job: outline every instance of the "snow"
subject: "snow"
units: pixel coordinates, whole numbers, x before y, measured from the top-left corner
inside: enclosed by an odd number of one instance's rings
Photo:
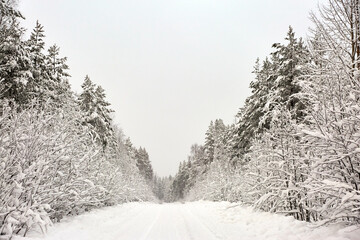
[[[239,204],[226,202],[207,202],[202,201],[189,203],[168,203],[160,204],[135,202],[96,210],[74,217],[67,218],[51,227],[46,236],[42,236],[40,232],[30,232],[28,237],[24,238],[18,237],[12,238],[16,240],[36,240],[40,239],[49,240],[96,240],[100,239],[113,240],[119,239],[124,240],[177,240],[217,240],[221,239],[226,240],[263,240],[283,240],[352,240],[359,239],[360,233],[359,225],[348,227],[340,225],[333,225],[325,227],[315,227],[308,223],[298,221],[292,218],[265,212],[256,212],[252,208],[243,206]]]

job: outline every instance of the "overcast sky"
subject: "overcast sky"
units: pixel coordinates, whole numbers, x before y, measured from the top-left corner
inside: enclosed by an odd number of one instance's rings
[[[47,45],[55,43],[61,47],[61,55],[68,57],[71,77],[70,82],[74,90],[78,92],[86,74],[97,84],[101,85],[107,93],[107,98],[115,112],[115,120],[136,146],[142,146],[147,149],[155,171],[162,176],[176,173],[179,162],[185,160],[193,143],[203,143],[206,131],[210,121],[221,117],[227,125],[233,123],[235,115],[250,92],[248,87],[253,77],[251,73],[255,61],[258,56],[262,59],[270,53],[272,42],[282,42],[288,30],[288,26],[292,25],[297,35],[305,37],[307,30],[311,23],[308,17],[311,9],[315,10],[318,0],[141,0],[60,0],[20,0],[19,7],[26,19],[22,25],[31,31],[37,19],[44,26]]]

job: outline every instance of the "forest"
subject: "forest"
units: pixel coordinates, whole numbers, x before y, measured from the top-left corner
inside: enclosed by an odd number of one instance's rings
[[[306,41],[297,37],[290,26],[283,43],[276,43],[272,45],[273,50],[267,58],[256,61],[253,71],[255,78],[250,84],[251,94],[236,114],[236,124],[225,125],[221,119],[211,120],[202,145],[194,144],[186,161],[180,163],[178,172],[167,189],[167,201],[182,199],[190,201],[201,200],[242,202],[261,210],[269,212],[290,215],[299,220],[323,224],[341,222],[352,224],[360,224],[360,59],[360,5],[358,0],[330,0],[319,8],[319,14],[310,13],[313,26]]]
[[[156,201],[165,202],[202,200],[240,202],[262,211],[293,216],[295,219],[322,225],[341,222],[351,225],[360,223],[360,0],[329,0],[318,9],[318,14],[310,13],[313,25],[306,40],[296,37],[294,29],[290,26],[282,42],[272,44],[272,51],[267,58],[256,61],[253,71],[254,77],[250,85],[251,93],[236,114],[236,124],[226,125],[220,118],[210,122],[203,144],[192,144],[187,160],[180,163],[176,176],[159,177],[154,173],[148,153],[144,147],[137,148],[112,119],[113,112],[106,98],[105,90],[85,75],[81,93],[71,90],[69,70],[66,57],[61,56],[59,48],[56,44],[45,50],[45,30],[38,21],[29,38],[25,39],[25,30],[19,22],[25,17],[17,9],[12,0],[0,0],[0,239],[9,239],[16,234],[24,236],[35,226],[45,232],[49,226],[67,216],[80,214],[94,209],[132,201]]]
[[[84,77],[81,93],[77,94],[70,89],[67,58],[61,56],[59,46],[53,45],[45,51],[45,32],[41,24],[37,23],[32,31],[29,39],[24,39],[25,30],[19,25],[19,20],[25,17],[14,8],[13,1],[1,0],[0,5],[0,178],[0,235],[5,237],[15,234],[25,235],[30,228],[39,227],[45,232],[52,222],[59,222],[64,216],[81,214],[92,209],[130,201],[151,201],[155,199],[151,188],[153,172],[146,149],[141,147],[137,149],[112,120],[112,112],[103,88],[93,83],[89,76]]]

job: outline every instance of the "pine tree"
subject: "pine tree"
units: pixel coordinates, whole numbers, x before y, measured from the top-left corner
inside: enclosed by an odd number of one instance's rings
[[[110,143],[112,134],[113,132],[111,125],[112,119],[110,115],[110,114],[114,111],[109,108],[107,108],[111,105],[105,99],[106,95],[104,89],[100,86],[98,86],[95,91],[96,103],[96,111],[98,115],[97,126],[98,130],[96,130],[100,133],[101,137],[102,145],[106,146]]]
[[[307,49],[301,39],[296,39],[292,28],[290,27],[285,39],[287,44],[281,44],[277,43],[273,44],[274,51],[271,55],[271,59],[266,58],[261,67],[258,59],[252,73],[255,73],[255,81],[251,82],[250,86],[252,90],[252,95],[246,99],[245,106],[241,108],[237,115],[238,120],[236,134],[236,138],[238,143],[234,145],[234,151],[238,153],[232,157],[238,160],[242,158],[245,163],[249,159],[243,159],[244,154],[248,152],[251,146],[251,143],[255,135],[262,132],[270,127],[270,123],[272,118],[273,110],[276,106],[285,104],[292,113],[293,119],[300,121],[304,118],[305,112],[305,108],[304,101],[299,98],[300,87],[298,83],[297,79],[304,74],[304,65],[308,62],[309,54]]]
[[[224,135],[226,127],[221,119],[216,119],[215,122],[211,121],[208,129],[206,133],[205,144],[204,143],[205,151],[207,156],[205,160],[204,164],[207,165],[211,164],[214,160],[215,155],[215,151],[218,144],[222,144],[220,143],[223,142]]]
[[[26,42],[26,46],[29,52],[30,57],[32,65],[31,71],[33,78],[28,82],[26,86],[26,90],[29,95],[29,101],[36,99],[40,103],[44,104],[47,100],[54,97],[54,86],[50,87],[52,85],[51,83],[49,87],[50,75],[46,68],[46,57],[43,52],[45,44],[43,38],[45,37],[43,27],[37,20],[35,27],[30,36],[30,39]]]
[[[127,154],[131,160],[132,161],[136,162],[136,152],[137,150],[133,145],[130,139],[131,138],[126,138],[125,143],[124,142],[125,146],[125,147]]]
[[[205,147],[206,157],[204,164],[207,165],[208,165],[213,161],[214,155],[214,130],[214,125],[213,121],[211,121],[207,131],[205,135],[206,135],[204,147]]]
[[[82,85],[81,86],[83,90],[83,91],[80,95],[78,100],[82,111],[89,113],[91,113],[95,111],[94,107],[95,101],[95,93],[94,95],[95,90],[95,86],[88,76],[86,76]]]
[[[40,67],[44,67],[45,63],[45,57],[43,53],[42,54],[43,49],[44,51],[45,43],[43,39],[45,37],[44,32],[43,26],[37,21],[35,27],[31,33],[30,38],[27,42],[28,47],[31,54],[31,58],[33,62],[33,66],[35,69],[39,69]]]
[[[23,18],[20,12],[16,10],[10,5],[8,1],[1,1],[0,4],[0,74],[0,81],[2,88],[0,94],[0,98],[11,99],[18,103],[25,103],[27,98],[26,87],[27,82],[32,79],[31,68],[31,63],[28,51],[25,49],[23,41],[21,40],[24,30],[19,25],[19,19]]]
[[[68,79],[71,75],[66,71],[70,70],[67,64],[67,57],[60,57],[60,49],[57,45],[53,45],[48,49],[48,53],[46,57],[46,67],[48,72],[50,76],[48,80],[48,89],[53,92],[55,101],[59,103],[60,105],[67,101],[68,99],[73,97],[70,89],[70,85]]]
[[[136,154],[135,159],[136,157],[136,164],[139,170],[141,175],[150,183],[153,178],[153,172],[151,164],[149,158],[149,156],[145,148],[140,147],[137,151]]]
[[[105,100],[105,95],[104,90],[100,86],[96,87],[92,82],[88,76],[86,76],[84,82],[81,87],[82,87],[83,91],[80,95],[78,100],[80,107],[84,113],[84,124],[88,124],[91,126],[93,138],[95,139],[105,148],[111,143],[112,139],[113,131],[111,125],[112,120],[110,114],[112,110],[108,108],[110,104]]]
[[[274,104],[280,104],[285,103],[289,111],[291,111],[294,119],[300,120],[304,115],[303,111],[305,107],[296,94],[300,92],[300,87],[296,79],[298,77],[304,75],[304,65],[308,62],[309,54],[301,38],[297,40],[291,26],[290,26],[286,37],[287,45],[283,45],[278,43],[272,45],[277,50],[272,53],[272,60],[276,67],[274,86],[270,98],[270,102]],[[269,110],[271,111],[271,106],[269,106]]]

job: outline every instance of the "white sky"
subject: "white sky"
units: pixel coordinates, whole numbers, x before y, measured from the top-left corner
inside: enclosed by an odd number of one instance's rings
[[[253,77],[251,73],[255,61],[258,56],[262,59],[271,52],[271,45],[275,42],[282,42],[291,24],[298,36],[306,36],[306,32],[311,23],[308,18],[310,10],[316,10],[318,0],[130,0],[60,0],[20,0],[19,7],[26,19],[22,25],[31,31],[37,19],[44,26],[47,45],[55,43],[61,47],[61,54],[67,57],[72,77],[70,83],[78,93],[86,73],[97,84],[101,85],[106,91],[108,100],[116,113],[116,121],[136,146],[144,146],[148,151],[155,171],[161,176],[173,174],[177,171],[179,162],[186,159],[192,143],[203,143],[207,128],[211,120],[221,118],[228,124],[232,123],[237,112],[250,92],[248,86]]]

